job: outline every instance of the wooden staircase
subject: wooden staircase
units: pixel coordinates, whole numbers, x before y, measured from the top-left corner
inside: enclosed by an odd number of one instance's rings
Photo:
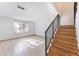
[[[50,47],[47,49],[49,50],[47,54],[50,56],[77,56],[78,54],[78,50],[76,37],[75,28],[74,26],[60,26],[56,33],[54,38],[52,39],[53,41],[51,43]]]

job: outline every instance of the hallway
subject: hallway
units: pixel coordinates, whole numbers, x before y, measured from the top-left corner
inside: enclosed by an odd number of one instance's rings
[[[53,41],[52,43],[51,41],[51,44],[49,48],[48,55],[51,56],[77,56],[78,54],[77,40],[76,39],[75,27],[70,25],[71,26],[67,25],[65,26],[60,26],[56,33],[54,38]]]

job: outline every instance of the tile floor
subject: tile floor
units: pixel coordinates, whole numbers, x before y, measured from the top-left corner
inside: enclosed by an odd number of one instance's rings
[[[3,41],[0,42],[0,56],[44,56],[45,54],[45,42],[44,37],[36,36],[30,36],[32,37],[27,37],[16,39],[14,39]]]

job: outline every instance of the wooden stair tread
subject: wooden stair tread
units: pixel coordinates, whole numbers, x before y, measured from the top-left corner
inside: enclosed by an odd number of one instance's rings
[[[76,50],[72,51],[74,50],[61,49],[60,47],[54,46],[52,47],[54,48],[50,48],[49,53],[50,51],[51,55],[54,55],[53,51],[54,52],[56,52],[56,54],[59,54],[54,56],[69,56],[67,55],[72,56],[77,55],[77,51]]]
[[[77,50],[76,49],[72,49],[65,47],[58,45],[52,45],[54,46],[49,49],[54,49],[54,47],[55,47],[63,51],[73,53],[77,53]]]
[[[53,40],[55,39],[62,40],[75,43],[76,42],[78,42],[74,39],[70,39],[62,37],[55,37]]]
[[[60,28],[65,29],[74,29],[75,27],[76,26],[68,25],[70,26],[65,25],[67,26],[63,25],[65,26],[60,26]]]
[[[75,33],[74,32],[71,34],[70,34],[66,32],[57,32],[56,36],[57,35],[61,35],[66,36],[75,36],[76,37]]]
[[[71,26],[67,25],[69,26],[60,26],[55,35],[55,38],[54,36],[52,43],[51,41],[51,46],[49,48],[48,55],[55,56],[77,56],[78,54],[77,40],[76,39],[75,27],[70,25]]]
[[[74,42],[70,42],[66,40],[65,41],[63,40],[58,40],[60,39],[53,41],[56,42],[64,44],[76,46],[78,44],[73,44],[77,42],[72,43]]]
[[[63,30],[59,29],[58,32],[69,32],[74,33],[75,31],[76,30],[71,30],[69,29],[70,30],[65,30],[61,29]]]
[[[77,47],[76,46],[78,45],[73,45],[65,43],[67,44],[64,43],[65,42],[54,41],[56,42],[52,42],[53,46],[54,44],[59,45],[60,45],[60,46],[72,49],[76,49]],[[63,43],[65,45],[62,45],[62,43]],[[52,46],[52,45],[51,44],[51,46]]]
[[[59,35],[55,35],[55,36],[64,38],[71,39],[75,39],[77,37],[71,36],[65,36]]]

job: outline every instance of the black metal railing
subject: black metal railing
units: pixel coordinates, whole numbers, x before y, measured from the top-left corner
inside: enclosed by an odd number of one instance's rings
[[[56,30],[60,24],[60,16],[58,14],[49,26],[45,32],[45,51],[47,56],[47,50],[51,40],[54,36],[54,34]]]

